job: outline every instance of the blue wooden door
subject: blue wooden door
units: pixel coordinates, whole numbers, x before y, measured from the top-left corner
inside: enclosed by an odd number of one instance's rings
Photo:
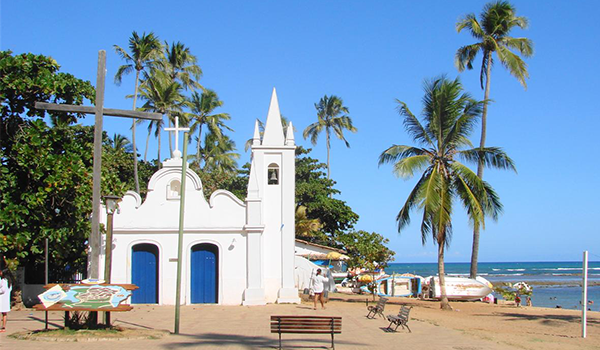
[[[132,283],[140,288],[133,291],[131,302],[134,303],[158,303],[158,248],[152,244],[139,244],[132,247]]]
[[[217,303],[218,277],[218,251],[216,246],[211,244],[199,244],[192,247],[191,258],[191,303]]]

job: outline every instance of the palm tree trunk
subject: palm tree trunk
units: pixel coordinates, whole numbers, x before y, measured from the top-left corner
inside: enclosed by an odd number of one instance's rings
[[[151,126],[152,126],[151,124],[148,130],[148,133],[146,141],[144,156],[144,160],[146,163],[147,159],[147,155],[149,146],[149,140],[151,136]]]
[[[158,136],[158,159],[157,157],[158,163],[158,168],[160,169],[162,164],[161,159],[161,135],[159,131]]]
[[[200,169],[200,164],[201,138],[202,124],[200,124],[199,127],[198,137],[197,146],[196,161],[198,162],[198,166]]]
[[[326,130],[326,137],[327,145],[326,143],[327,153],[327,179],[330,180],[330,133],[328,127]],[[331,199],[332,197],[332,193],[330,193],[329,195]]]
[[[447,296],[446,288],[445,283],[445,278],[444,255],[444,242],[438,244],[438,270],[440,287],[441,297],[441,302],[440,307],[444,310],[453,310],[449,303]]]
[[[137,122],[135,118],[133,118],[132,129],[132,141],[133,153],[134,175],[134,181],[135,185],[136,193],[140,194],[140,190],[138,174],[138,158],[136,144],[136,126]],[[133,110],[136,111],[136,103],[138,90],[139,78],[139,71],[136,71],[136,75],[135,86],[133,101]]]
[[[173,155],[173,151],[172,138],[172,133],[170,132],[168,132],[168,138],[169,144],[170,156],[172,159]],[[169,114],[168,117],[168,122],[169,128],[171,128],[175,126],[171,124],[171,119]]]
[[[486,83],[484,95],[484,100],[481,123],[482,127],[480,143],[480,148],[484,148],[486,139],[487,118],[488,102],[490,91],[491,70],[492,60],[491,52],[488,56],[488,60],[486,70]],[[480,227],[475,225],[473,232],[473,241],[471,261],[470,272],[470,278],[476,278],[478,269],[478,257],[480,234]],[[484,165],[481,159],[478,163],[477,176],[481,179],[483,179]]]

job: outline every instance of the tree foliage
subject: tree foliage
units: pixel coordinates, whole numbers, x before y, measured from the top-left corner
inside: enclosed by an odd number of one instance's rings
[[[53,276],[54,280],[69,278],[73,272],[85,270],[86,254],[86,240],[92,227],[90,221],[92,184],[93,128],[69,124],[76,121],[76,115],[61,113],[51,114],[52,127],[43,120],[44,112],[33,109],[35,101],[81,104],[86,99],[94,98],[94,89],[89,82],[84,82],[68,74],[58,72],[59,65],[50,58],[28,54],[13,57],[9,52],[1,52],[0,66],[3,73],[0,79],[0,93],[2,97],[2,139],[0,177],[0,252],[14,265],[34,266],[41,261],[45,238],[49,240],[51,270],[57,273]],[[124,149],[111,147],[112,142],[105,133],[103,151],[102,194],[114,194],[121,195],[127,190],[134,188],[131,154]],[[155,169],[151,164],[141,163],[144,174],[152,173]]]
[[[398,101],[400,114],[404,117],[404,125],[408,134],[421,146],[392,145],[379,156],[379,164],[393,163],[393,172],[400,177],[409,178],[416,173],[421,173],[420,177],[397,216],[398,229],[399,233],[409,225],[411,212],[416,209],[422,210],[421,223],[421,234],[423,245],[431,235],[438,248],[438,266],[441,289],[441,305],[445,310],[450,308],[446,295],[444,277],[444,249],[449,246],[453,232],[452,222],[453,204],[457,199],[462,203],[473,226],[477,227],[484,226],[486,215],[496,220],[502,208],[499,198],[491,186],[478,177],[475,173],[459,161],[480,162],[491,167],[516,170],[512,161],[500,148],[473,148],[468,138],[481,114],[482,101],[477,101],[464,91],[458,78],[452,81],[443,76],[426,82],[424,87],[425,93],[423,100],[423,123],[415,116],[404,102]]]

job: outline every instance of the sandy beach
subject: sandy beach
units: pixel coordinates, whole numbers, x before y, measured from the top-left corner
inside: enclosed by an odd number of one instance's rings
[[[212,305],[194,305],[181,307],[181,335],[170,334],[160,339],[133,339],[113,341],[83,340],[86,349],[105,349],[107,344],[116,349],[256,349],[277,347],[277,335],[269,332],[269,316],[274,315],[322,315],[341,316],[343,320],[342,334],[335,336],[336,349],[378,349],[418,348],[467,350],[492,349],[600,349],[600,312],[588,312],[588,338],[581,339],[580,311],[572,310],[506,306],[467,302],[453,302],[454,311],[440,311],[438,302],[399,298],[392,298],[386,307],[385,314],[396,314],[402,305],[412,306],[410,325],[412,333],[399,329],[397,333],[384,331],[389,323],[382,318],[366,319],[366,302],[373,303],[370,296],[334,294],[326,305],[326,310],[312,310],[312,304],[305,301],[299,305],[269,305],[252,307]],[[24,341],[8,337],[13,333],[43,329],[44,313],[28,310],[10,312],[7,332],[0,335],[0,349],[37,349],[58,344],[63,349],[80,349],[83,344],[70,342]],[[172,331],[174,322],[174,306],[136,305],[134,311],[122,313],[113,313],[114,325],[136,329],[161,329]],[[285,347],[323,348],[329,345],[329,336],[285,334],[283,338]],[[52,329],[62,326],[62,313],[52,312],[50,316]]]

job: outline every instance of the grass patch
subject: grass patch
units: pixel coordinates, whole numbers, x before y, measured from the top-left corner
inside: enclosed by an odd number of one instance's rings
[[[159,339],[171,333],[169,331],[163,330],[134,329],[118,327],[112,327],[110,328],[89,330],[91,329],[82,329],[78,330],[70,329],[60,329],[32,331],[15,333],[10,335],[11,338],[23,340],[60,341],[62,342],[97,341],[128,339]]]

